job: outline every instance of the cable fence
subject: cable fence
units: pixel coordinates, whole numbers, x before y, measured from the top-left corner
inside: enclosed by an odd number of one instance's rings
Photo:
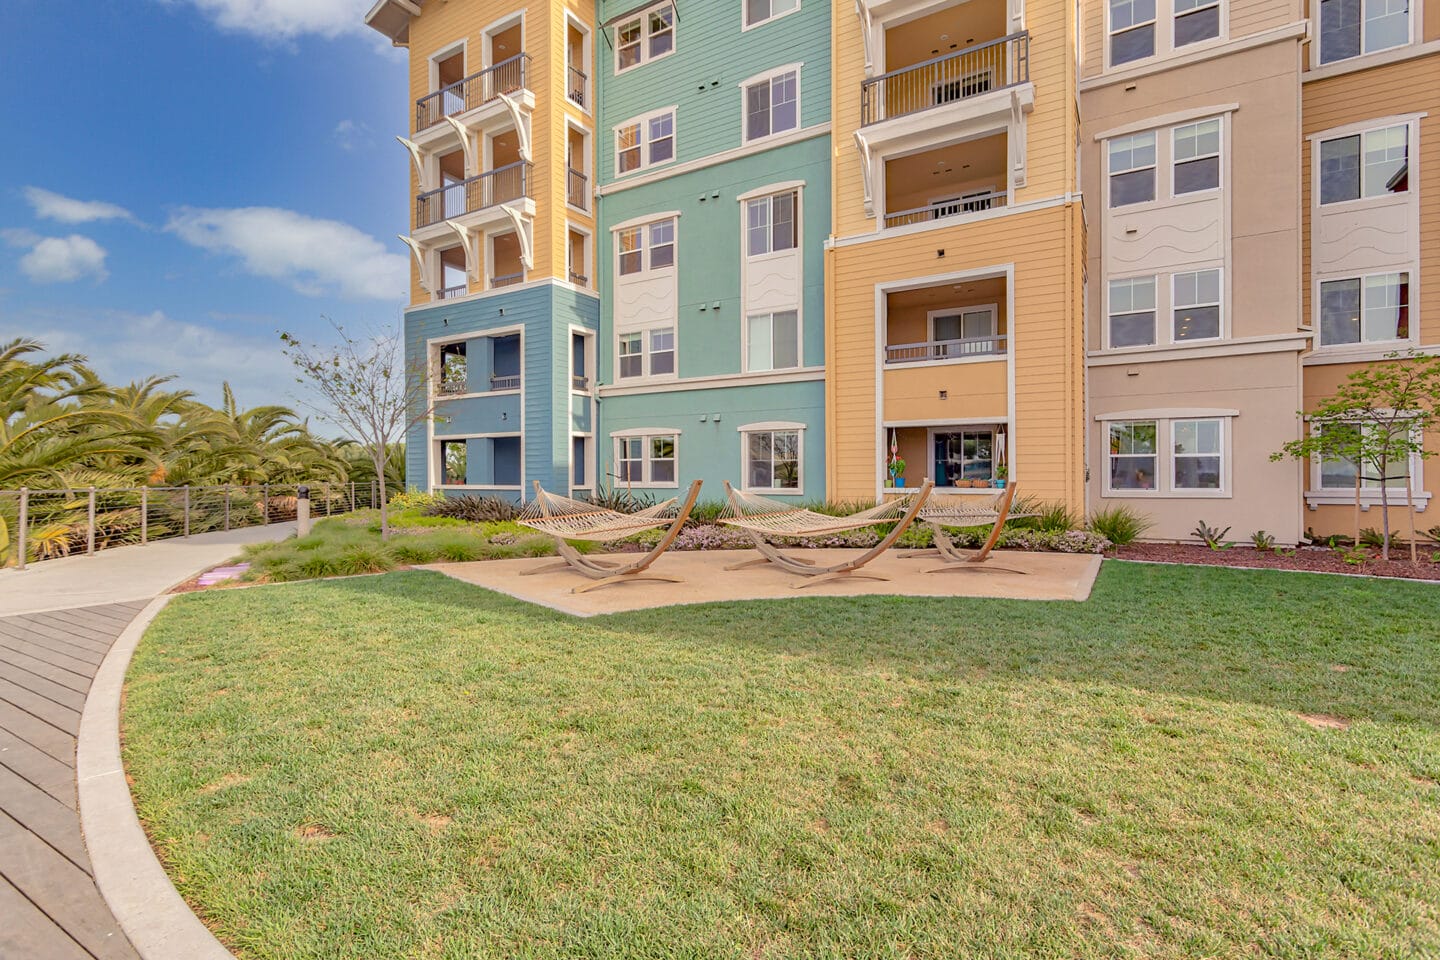
[[[300,484],[252,484],[248,485],[0,490],[0,568],[14,565],[22,570],[30,563],[128,545],[296,520]],[[375,481],[308,483],[311,516],[317,519],[379,506],[380,491]]]

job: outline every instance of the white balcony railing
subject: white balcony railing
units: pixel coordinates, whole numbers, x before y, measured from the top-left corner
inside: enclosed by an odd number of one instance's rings
[[[932,362],[946,360],[1004,356],[1007,351],[1007,335],[1002,335],[916,343],[886,345],[886,363],[895,364]]]
[[[954,199],[931,203],[926,206],[884,214],[884,225],[887,229],[971,214],[1007,206],[1009,194],[1005,191],[993,191],[959,196]]]

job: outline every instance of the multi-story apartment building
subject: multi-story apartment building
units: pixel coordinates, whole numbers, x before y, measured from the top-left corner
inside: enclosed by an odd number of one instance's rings
[[[532,478],[558,488],[675,488],[696,477],[794,497],[877,498],[929,477],[945,492],[980,495],[1007,474],[1028,494],[1088,511],[1124,504],[1152,518],[1151,537],[1183,540],[1201,519],[1243,533],[1264,528],[1281,541],[1350,529],[1355,471],[1348,463],[1298,464],[1271,456],[1308,428],[1301,411],[1329,394],[1348,372],[1405,348],[1440,351],[1440,323],[1422,308],[1440,292],[1440,0],[835,0],[667,0],[637,7],[614,0],[516,7],[511,0],[380,0],[368,22],[411,49],[415,125],[403,142],[412,157],[414,286],[406,333],[437,397],[437,416],[411,439],[410,476],[433,488],[515,492]],[[1440,472],[1409,464],[1419,510],[1440,490]],[[1379,480],[1365,479],[1365,505],[1378,498]]]

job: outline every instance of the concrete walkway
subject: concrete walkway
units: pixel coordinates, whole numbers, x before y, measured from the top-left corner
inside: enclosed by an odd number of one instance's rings
[[[0,570],[0,617],[67,608],[149,599],[238,554],[245,544],[282,540],[295,532],[295,523],[286,522],[229,531],[203,534],[99,551],[92,556],[78,555],[30,564],[24,572],[12,568]]]
[[[154,960],[228,955],[189,912],[164,876],[135,818],[119,763],[118,714],[125,667],[144,627],[161,603],[152,598],[236,554],[244,544],[282,539],[293,532],[294,524],[274,524],[38,563],[26,571],[0,570],[0,960]]]

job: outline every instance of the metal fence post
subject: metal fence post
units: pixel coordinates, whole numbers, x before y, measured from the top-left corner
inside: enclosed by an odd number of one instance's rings
[[[148,543],[148,487],[141,487],[141,544],[144,545]]]
[[[349,511],[353,513],[356,509],[356,503],[355,499],[356,495],[356,485],[354,481],[350,481],[349,486]]]
[[[229,484],[225,484],[225,491],[224,516],[224,530],[228,532],[231,527],[231,489]]]
[[[22,570],[26,569],[28,546],[27,541],[29,489],[23,486],[20,491],[17,540],[18,552],[18,569]]]
[[[87,513],[87,555],[94,555],[96,509],[96,489],[93,485],[88,488]]]
[[[261,515],[261,525],[268,525],[269,521],[268,512],[268,490],[269,484],[265,482],[262,486]]]
[[[379,505],[377,494],[377,482],[373,479],[370,483],[370,509],[378,509]]]
[[[332,490],[330,482],[325,482],[323,486],[325,501],[326,516],[329,517],[332,511]]]
[[[190,485],[186,484],[183,489],[183,536],[187,539],[190,535],[190,520],[191,508]]]

